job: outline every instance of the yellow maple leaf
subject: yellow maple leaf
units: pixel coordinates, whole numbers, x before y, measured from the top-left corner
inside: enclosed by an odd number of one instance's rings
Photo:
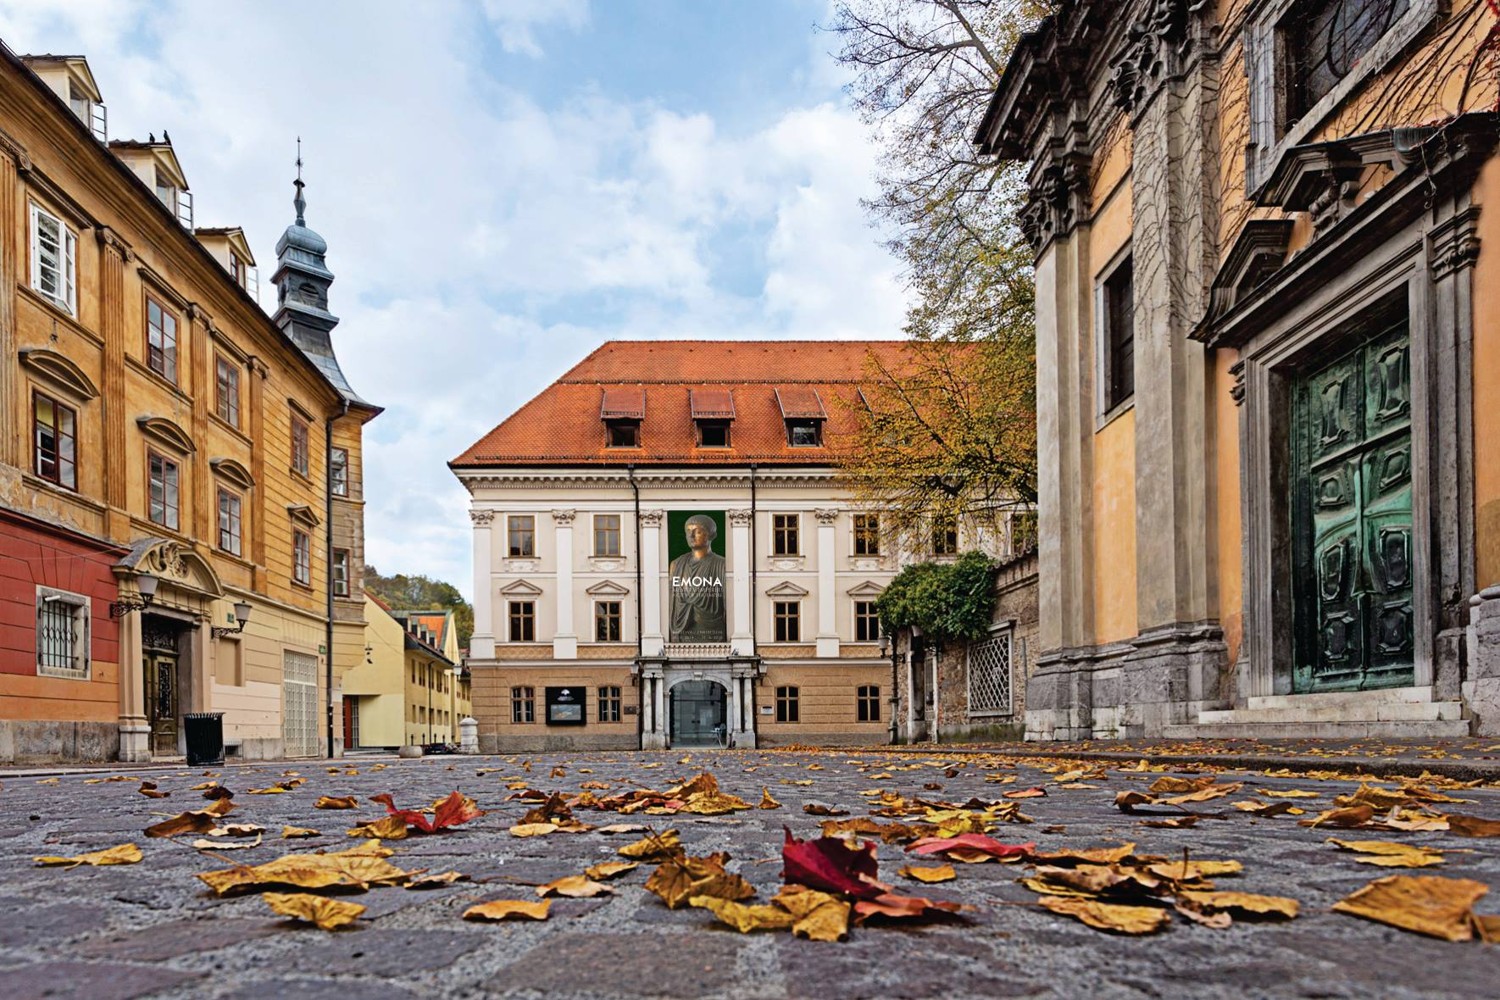
[[[769,792],[768,787],[763,787],[763,794],[761,802],[759,804],[759,808],[767,810],[777,809],[781,808],[781,803],[773,798]]]
[[[394,885],[405,881],[411,873],[401,870],[383,859],[393,853],[374,839],[342,852],[319,854],[288,855],[257,866],[237,866],[229,869],[197,874],[198,878],[203,881],[220,896],[239,889],[255,890],[274,885],[288,885],[304,889],[338,886],[365,889],[372,885]]]
[[[638,862],[605,862],[585,868],[585,874],[588,878],[602,881],[614,878],[635,869],[640,866]]]
[[[141,862],[143,855],[139,848],[132,843],[120,845],[99,851],[86,853],[71,857],[51,856],[40,856],[33,859],[38,866],[64,866],[71,868],[82,865],[99,866],[131,864]]]
[[[669,829],[658,835],[651,834],[638,841],[620,848],[617,852],[623,856],[643,860],[658,860],[681,852],[679,836],[677,829]]]
[[[1334,910],[1416,933],[1451,941],[1470,941],[1474,935],[1473,904],[1488,892],[1488,885],[1473,880],[1432,876],[1394,875],[1370,883],[1334,905]]]
[[[336,810],[355,809],[358,805],[357,799],[353,796],[334,797],[325,795],[318,798],[314,803],[314,809]]]
[[[463,919],[497,921],[516,918],[536,920],[548,920],[551,900],[547,899],[538,901],[501,899],[489,901],[471,906],[463,912]]]
[[[944,865],[932,867],[914,866],[908,865],[903,867],[897,872],[901,876],[925,883],[939,883],[957,879],[956,870],[950,865]]]
[[[792,928],[794,935],[817,941],[841,941],[847,937],[851,908],[849,903],[837,897],[798,885],[787,885],[772,899],[772,903],[788,911],[795,918]]]
[[[797,920],[792,913],[777,906],[765,905],[748,905],[714,896],[691,896],[688,900],[690,906],[707,909],[721,922],[745,934],[755,930],[784,930],[792,928]]]
[[[366,906],[307,893],[265,893],[262,897],[275,913],[313,924],[323,930],[329,931],[351,924],[366,911]]]
[[[611,895],[616,892],[613,888],[601,882],[592,880],[586,875],[570,875],[537,887],[535,891],[538,896],[564,896],[572,898],[590,898],[601,895]]]
[[[321,836],[321,832],[314,829],[288,825],[284,825],[281,835],[282,839],[288,839],[307,838]]]
[[[1343,850],[1360,853],[1357,862],[1386,867],[1420,868],[1443,864],[1445,859],[1441,851],[1425,847],[1396,842],[1373,840],[1342,840],[1329,837],[1328,842]]]
[[[1055,913],[1073,917],[1095,929],[1131,935],[1142,935],[1157,932],[1171,922],[1167,911],[1153,907],[1110,904],[1091,899],[1068,898],[1057,896],[1046,896],[1038,901],[1039,905]]]
[[[1232,911],[1255,916],[1282,917],[1288,919],[1295,918],[1299,911],[1299,903],[1292,898],[1227,891],[1213,891],[1183,890],[1177,893],[1178,899],[1209,912]]]
[[[390,815],[382,818],[348,830],[346,835],[364,838],[393,839],[403,839],[407,837],[409,832],[405,820],[398,816]]]

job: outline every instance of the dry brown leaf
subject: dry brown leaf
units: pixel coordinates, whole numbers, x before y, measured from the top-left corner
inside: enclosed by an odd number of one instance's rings
[[[617,852],[623,856],[645,861],[659,860],[682,853],[677,829],[669,829],[659,834],[651,834],[638,841],[620,848]]]
[[[1189,793],[1200,791],[1214,785],[1218,776],[1211,774],[1194,778],[1185,778],[1169,775],[1164,775],[1149,785],[1147,790],[1154,795],[1165,795]]]
[[[470,876],[453,870],[432,874],[424,874],[408,880],[405,887],[409,890],[420,890],[445,886],[461,881],[468,881]]]
[[[768,787],[763,786],[763,794],[761,802],[759,804],[759,808],[767,810],[780,809],[782,804],[771,796]]]
[[[846,939],[852,909],[849,903],[837,897],[798,885],[786,885],[772,898],[772,903],[788,911],[794,918],[792,929],[794,935],[818,941],[838,941]]]
[[[925,883],[939,883],[957,879],[956,870],[950,865],[945,865],[930,867],[916,867],[909,865],[903,867],[898,871],[898,875]]]
[[[1086,899],[1046,896],[1037,901],[1042,907],[1061,915],[1073,917],[1095,929],[1131,935],[1142,935],[1156,932],[1164,928],[1170,921],[1170,915],[1164,910],[1154,907],[1120,905]]]
[[[353,796],[334,797],[325,795],[318,798],[314,803],[314,809],[338,810],[355,809],[358,805],[357,799]]]
[[[1484,883],[1471,880],[1436,876],[1415,876],[1395,875],[1375,880],[1334,905],[1334,910],[1385,924],[1416,933],[1451,941],[1470,941],[1474,935],[1472,906],[1489,890]]]
[[[1500,837],[1500,821],[1470,816],[1450,814],[1446,817],[1449,831],[1460,836],[1481,838]]]
[[[1243,787],[1243,783],[1234,783],[1225,785],[1214,784],[1204,788],[1184,794],[1171,796],[1160,800],[1161,804],[1172,805],[1180,805],[1208,801],[1224,797],[1237,792]]]
[[[321,836],[321,832],[311,828],[307,828],[288,825],[284,825],[281,835],[282,839],[289,839],[308,838]]]
[[[147,827],[144,832],[147,837],[170,837],[188,834],[205,834],[219,825],[219,819],[236,808],[230,799],[219,799],[204,809],[185,812]]]
[[[809,815],[822,816],[848,816],[850,811],[821,802],[808,802],[803,805],[803,812]]]
[[[1235,809],[1261,817],[1271,817],[1287,813],[1297,814],[1303,812],[1288,801],[1268,802],[1261,802],[1253,800],[1245,800],[1232,803]]]
[[[1292,789],[1283,790],[1262,788],[1257,790],[1257,794],[1273,798],[1310,798],[1321,797],[1321,793],[1306,790]]]
[[[1366,804],[1336,808],[1324,812],[1313,818],[1299,821],[1299,825],[1308,827],[1329,826],[1343,828],[1352,828],[1367,824],[1373,817],[1376,811],[1373,806]]]
[[[1223,911],[1233,911],[1243,916],[1295,918],[1299,911],[1299,903],[1292,898],[1227,891],[1212,891],[1182,890],[1177,893],[1178,898],[1200,909],[1212,912]]]
[[[792,928],[797,920],[792,913],[777,906],[767,905],[749,905],[713,896],[693,896],[688,899],[689,906],[707,909],[721,922],[735,928],[743,934],[756,930],[784,930]]]
[[[602,881],[611,879],[640,867],[638,862],[604,862],[590,867],[585,870],[585,874],[588,878]]]
[[[261,835],[256,835],[254,840],[249,842],[227,842],[203,838],[198,839],[192,842],[191,846],[196,849],[217,851],[228,850],[240,850],[253,848],[261,845],[262,839]]]
[[[601,895],[611,895],[616,892],[613,888],[603,883],[592,880],[586,875],[571,875],[537,887],[535,891],[540,896],[564,896],[574,898],[590,898]]]
[[[366,911],[366,906],[307,893],[265,893],[262,897],[274,913],[313,924],[323,930],[330,931],[351,924]]]
[[[1120,862],[1131,856],[1135,852],[1136,844],[1132,842],[1116,847],[1107,847],[1078,850],[1063,850],[1054,852],[1040,853],[1033,852],[1031,856],[1036,861],[1054,865],[1095,864],[1106,865]]]
[[[650,829],[646,826],[641,824],[619,823],[617,824],[612,824],[597,828],[596,832],[607,836],[640,832]]]
[[[1151,828],[1190,828],[1196,825],[1200,818],[1196,813],[1156,820],[1140,820],[1140,825]]]
[[[1232,860],[1190,860],[1153,863],[1146,867],[1149,872],[1159,877],[1180,882],[1193,881],[1224,875],[1239,874],[1243,869],[1242,862]]]
[[[408,828],[406,822],[400,816],[389,815],[382,818],[348,830],[346,835],[356,837],[394,840],[407,838],[408,834]]]
[[[261,835],[265,832],[265,828],[257,824],[249,823],[242,824],[227,824],[210,829],[206,834],[210,837],[245,837]]]
[[[739,875],[726,872],[718,859],[679,856],[662,863],[647,880],[644,887],[661,898],[672,909],[680,908],[693,896],[713,896],[737,901],[752,898],[755,894],[754,888]]]
[[[64,866],[71,868],[82,865],[99,866],[131,864],[140,862],[143,856],[138,846],[131,844],[124,844],[99,851],[86,853],[71,857],[43,856],[35,857],[34,862],[39,866]]]
[[[138,790],[140,794],[152,798],[163,798],[171,796],[169,792],[159,790],[156,782],[147,780],[143,780]]]
[[[379,841],[372,840],[342,852],[319,854],[288,855],[257,866],[237,866],[229,869],[197,874],[198,878],[203,881],[220,896],[241,889],[252,891],[275,885],[289,885],[306,890],[335,886],[365,889],[372,885],[394,885],[405,881],[412,874],[384,861],[393,852],[380,846]]]
[[[1420,846],[1396,842],[1373,840],[1362,840],[1354,841],[1329,838],[1328,842],[1343,850],[1359,853],[1358,862],[1386,867],[1416,868],[1434,866],[1444,863],[1444,854],[1440,851]]]
[[[535,920],[548,920],[551,899],[537,901],[525,900],[508,900],[500,899],[477,904],[466,909],[463,914],[463,919],[495,921],[517,918]]]

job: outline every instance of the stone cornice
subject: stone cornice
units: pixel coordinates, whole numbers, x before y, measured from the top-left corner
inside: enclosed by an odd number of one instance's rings
[[[630,488],[631,478],[625,469],[558,468],[554,469],[532,467],[507,470],[498,469],[452,468],[453,473],[471,493],[477,489],[512,489],[533,491],[539,486],[553,486],[580,489],[617,490]],[[686,469],[635,471],[634,482],[640,487],[679,490],[725,487],[748,489],[751,470],[746,466],[741,468],[704,470]],[[760,485],[805,486],[827,490],[830,481],[836,478],[838,471],[831,467],[820,467],[815,470],[804,467],[784,470],[756,468],[755,479]]]

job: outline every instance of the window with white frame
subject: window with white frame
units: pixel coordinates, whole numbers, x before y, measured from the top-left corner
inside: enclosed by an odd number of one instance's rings
[[[220,489],[218,493],[218,511],[219,549],[236,556],[242,555],[242,502],[239,495]]]
[[[71,679],[88,680],[90,675],[90,599],[86,596],[39,586],[36,598],[36,642],[38,675]]]
[[[31,221],[31,288],[73,316],[77,314],[76,268],[77,264],[77,236],[61,219],[33,204],[30,209]]]
[[[989,714],[1006,715],[1012,712],[1012,670],[1014,647],[1013,629],[1004,629],[979,642],[970,644],[968,651],[968,710],[971,715]]]
[[[350,597],[350,554],[348,549],[334,549],[332,563],[332,591],[334,596],[345,598]]]
[[[293,531],[293,582],[309,587],[311,583],[311,547],[310,536],[305,532],[298,530]]]
[[[330,453],[330,464],[329,475],[331,492],[337,496],[349,496],[348,470],[349,458],[348,450],[343,448],[331,448]]]
[[[148,516],[151,521],[173,530],[179,529],[179,511],[180,493],[179,489],[180,469],[178,463],[155,452],[148,452]]]

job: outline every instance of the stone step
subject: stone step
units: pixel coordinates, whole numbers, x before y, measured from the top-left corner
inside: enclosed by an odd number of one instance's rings
[[[1251,707],[1245,709],[1202,711],[1198,717],[1198,724],[1264,723],[1277,724],[1332,722],[1419,722],[1458,721],[1464,716],[1461,702],[1435,702],[1419,703],[1396,701],[1372,701],[1355,705],[1300,703],[1273,708]]]
[[[1361,691],[1296,694],[1253,697],[1247,700],[1250,709],[1277,709],[1310,706],[1345,707],[1352,709],[1367,705],[1387,704],[1391,702],[1414,703],[1430,703],[1434,701],[1434,689],[1430,686],[1420,686]]]
[[[1468,720],[1412,721],[1345,720],[1336,722],[1235,722],[1171,725],[1164,728],[1164,738],[1197,740],[1206,739],[1342,739],[1376,737],[1395,739],[1438,739],[1461,738],[1470,735]]]

